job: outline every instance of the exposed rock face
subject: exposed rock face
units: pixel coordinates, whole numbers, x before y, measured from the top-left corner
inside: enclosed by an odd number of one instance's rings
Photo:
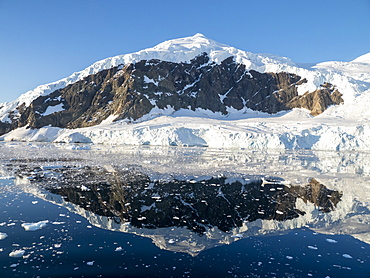
[[[12,125],[10,124],[5,123],[1,122],[0,123],[0,135],[4,134],[12,130]]]
[[[321,88],[312,92],[308,92],[301,96],[297,96],[288,102],[287,106],[293,108],[306,108],[312,112],[310,113],[314,116],[318,115],[325,111],[329,106],[342,103],[343,102],[342,95],[332,84],[326,83]]]
[[[21,105],[18,109],[18,118],[9,114],[12,124],[0,123],[0,135],[12,129],[28,125],[33,128],[38,128],[49,125],[58,127],[73,128],[92,126],[100,123],[111,115],[115,115],[115,120],[125,119],[136,120],[149,113],[156,106],[161,109],[170,107],[177,111],[182,108],[195,110],[199,108],[227,114],[227,106],[239,110],[246,108],[269,113],[273,113],[298,107],[310,109],[313,116],[323,112],[328,106],[343,102],[341,95],[331,84],[324,84],[322,88],[313,92],[308,92],[302,96],[298,95],[297,86],[307,81],[299,76],[283,72],[277,73],[261,73],[251,70],[246,70],[245,65],[237,64],[231,56],[219,64],[209,62],[209,56],[205,53],[193,59],[190,63],[175,63],[157,60],[143,60],[136,63],[107,69],[85,78],[62,89],[57,90],[46,96],[41,96],[36,99],[27,107]]]

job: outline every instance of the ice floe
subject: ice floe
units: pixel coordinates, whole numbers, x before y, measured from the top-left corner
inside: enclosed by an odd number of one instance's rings
[[[50,222],[47,220],[43,220],[45,221],[41,221],[34,223],[22,223],[21,226],[27,231],[35,231],[43,228]]]

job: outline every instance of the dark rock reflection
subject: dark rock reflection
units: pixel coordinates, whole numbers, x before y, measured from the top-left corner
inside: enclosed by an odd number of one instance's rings
[[[96,214],[114,219],[117,223],[130,222],[134,227],[143,228],[185,227],[197,233],[202,234],[209,228],[216,227],[225,233],[235,227],[240,227],[244,221],[252,222],[258,219],[282,221],[295,218],[306,213],[295,207],[297,198],[314,204],[324,213],[332,211],[341,199],[342,194],[327,188],[315,179],[311,179],[309,183],[303,186],[288,186],[278,181],[231,179],[221,177],[198,180],[187,180],[153,181],[146,175],[137,171],[121,171],[115,170],[111,167],[86,167],[81,168],[73,167],[23,169],[18,171],[18,176],[28,176],[32,183],[36,184],[52,193],[63,196],[66,200]]]

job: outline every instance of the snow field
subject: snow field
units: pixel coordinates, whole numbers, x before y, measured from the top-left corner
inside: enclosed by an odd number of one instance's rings
[[[248,150],[289,149],[334,150],[332,151],[347,150],[365,151],[370,150],[370,127],[364,123],[345,121],[341,119],[309,118],[305,110],[297,109],[278,117],[265,117],[234,120],[226,118],[206,118],[198,113],[198,117],[176,116],[177,111],[171,116],[161,116],[146,121],[129,124],[123,122],[71,130],[52,127],[45,127],[38,129],[19,128],[0,137],[0,141],[52,142],[71,143],[87,143],[117,145],[148,145],[171,146],[195,146],[215,148],[236,148]]]

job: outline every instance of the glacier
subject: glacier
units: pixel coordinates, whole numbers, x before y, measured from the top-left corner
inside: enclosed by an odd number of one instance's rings
[[[326,111],[318,116],[313,117],[304,109],[296,109],[271,115],[247,109],[238,111],[230,108],[227,116],[199,109],[195,111],[181,110],[175,112],[172,108],[160,109],[156,107],[147,115],[135,121],[122,120],[115,122],[113,115],[98,126],[70,130],[47,126],[37,130],[23,127],[12,131],[0,137],[0,141],[50,142],[128,145],[194,146],[205,146],[213,148],[237,148],[250,150],[273,149],[351,150],[362,151],[370,150],[370,129],[367,123],[370,118],[370,110],[366,107],[370,100],[370,68],[369,53],[348,62],[323,62],[308,68],[301,67],[289,59],[270,54],[255,54],[213,41],[200,33],[190,37],[175,39],[161,43],[156,46],[133,53],[108,58],[97,62],[87,68],[59,81],[40,86],[20,96],[16,101],[0,104],[0,120],[4,122],[8,121],[8,113],[23,103],[27,106],[39,96],[46,95],[57,89],[63,88],[89,75],[114,66],[152,59],[157,59],[173,62],[187,62],[204,52],[208,54],[211,62],[219,63],[228,57],[233,56],[236,62],[244,64],[248,70],[255,70],[261,72],[287,72],[299,75],[308,81],[298,87],[300,94],[315,90],[326,82],[333,83],[343,95],[344,104],[329,107]]]

